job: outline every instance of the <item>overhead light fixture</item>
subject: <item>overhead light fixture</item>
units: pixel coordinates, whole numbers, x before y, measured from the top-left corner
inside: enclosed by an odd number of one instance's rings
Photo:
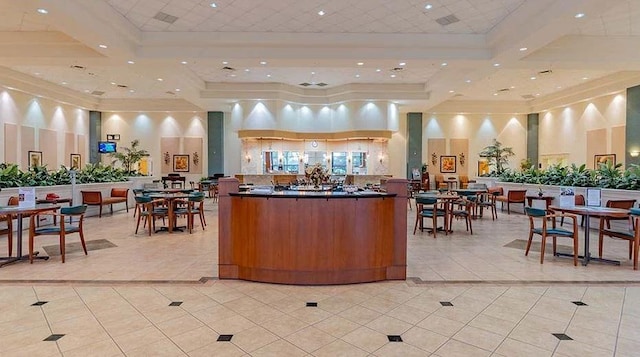
[[[631,153],[629,153],[631,157],[636,157],[640,156],[640,151],[636,150],[632,151],[629,152]]]
[[[321,10],[318,12],[319,17],[320,16],[324,16],[325,15],[325,11]]]
[[[246,72],[250,72],[250,69],[246,68],[248,69],[243,70]]]
[[[381,69],[377,68],[379,69],[376,69],[376,72],[381,72]]]
[[[265,65],[268,63],[265,61],[261,61],[260,63],[261,65]]]
[[[493,66],[495,67],[499,67],[500,65],[500,63],[494,63]]]
[[[186,61],[181,61],[180,63],[184,65],[188,64],[188,62]]]
[[[271,75],[272,74],[267,74],[267,78],[268,76],[270,79]]]
[[[401,66],[405,66],[406,64],[406,62],[400,62],[399,65]]]
[[[66,85],[67,83],[68,82],[64,81],[60,83],[63,85]]]
[[[590,78],[586,77],[582,77],[582,80],[587,80]]]
[[[163,81],[163,78],[157,78],[158,81]]]
[[[464,81],[467,83],[471,83],[473,81],[469,79],[468,79]]]
[[[116,83],[114,82],[110,82],[111,85],[116,85]]]
[[[134,93],[136,91],[132,89],[129,90],[130,93]]]
[[[175,90],[176,92],[180,92],[182,90],[180,88],[176,88]]]
[[[396,75],[395,74],[391,74],[390,77],[392,78],[396,78]]]
[[[453,93],[456,91],[453,90],[449,90],[449,93]]]
[[[433,8],[433,5],[431,4],[426,4],[425,7],[426,10],[429,10]]]
[[[531,76],[530,78],[531,80],[535,80],[538,78],[535,76]]]
[[[127,61],[128,64],[135,64],[135,62],[131,60]]]
[[[583,13],[577,13],[574,17],[578,19],[581,18],[585,17],[585,14]]]
[[[43,8],[38,8],[37,11],[38,13],[43,14],[48,14],[48,10],[47,10]]]
[[[365,64],[362,62],[358,62],[357,64],[358,66],[362,66]]]
[[[526,51],[529,49],[526,47],[521,47],[519,50],[522,52]]]
[[[210,7],[215,8],[217,8],[217,4],[215,2],[211,2],[213,3],[210,3]]]
[[[103,48],[107,48],[107,45],[98,45],[98,47]]]
[[[358,74],[355,75],[356,78],[360,78],[360,75]]]

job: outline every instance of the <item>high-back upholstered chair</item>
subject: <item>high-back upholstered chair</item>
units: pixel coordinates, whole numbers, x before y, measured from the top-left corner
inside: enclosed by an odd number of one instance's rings
[[[65,263],[65,253],[66,235],[73,233],[78,233],[85,255],[87,255],[87,251],[83,231],[83,223],[84,217],[87,207],[86,205],[81,205],[77,206],[60,208],[60,213],[48,211],[32,215],[31,218],[29,228],[29,257],[30,263],[33,263],[34,239],[36,236],[45,235],[59,235],[59,240],[62,263]],[[60,217],[58,225],[48,226],[40,228],[37,228],[35,223],[40,215],[47,215]],[[70,223],[65,223],[65,218],[69,217],[77,218],[78,225],[73,225]]]
[[[501,209],[504,210],[504,203],[507,203],[507,211],[510,215],[510,204],[515,203],[521,203],[524,208],[525,204],[526,194],[527,190],[509,190],[506,195],[501,195],[496,197],[496,201],[501,202]]]
[[[604,236],[608,236],[615,239],[627,240],[629,243],[629,259],[633,259],[633,269],[638,271],[638,258],[640,242],[640,209],[636,208],[630,208],[630,222],[627,229],[611,229],[605,227],[606,219],[601,217],[600,221],[599,248],[599,257],[602,257]]]
[[[528,207],[525,207],[525,212],[528,217],[530,222],[529,235],[525,253],[527,257],[532,243],[533,234],[537,234],[541,236],[540,258],[540,264],[543,264],[545,249],[546,239],[549,235],[553,240],[553,254],[555,257],[556,251],[556,237],[564,237],[573,239],[573,244],[574,266],[577,266],[578,252],[578,237],[577,216],[572,214],[547,214],[547,210]],[[555,219],[563,216],[572,219],[572,225],[570,229],[556,228]]]

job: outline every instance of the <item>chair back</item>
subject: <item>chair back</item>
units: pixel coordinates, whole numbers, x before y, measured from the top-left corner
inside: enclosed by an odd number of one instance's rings
[[[111,197],[127,197],[128,191],[130,189],[126,188],[112,188],[111,191]]]
[[[493,188],[488,188],[488,192],[493,194],[497,196],[500,196],[504,194],[504,191],[502,187],[491,187]]]
[[[524,202],[525,200],[527,190],[509,190],[507,194],[509,201],[514,202]]]
[[[102,195],[100,191],[81,191],[82,199],[82,203],[93,204],[101,204],[102,200]]]
[[[135,196],[135,202],[139,204],[144,204],[149,203],[154,199],[148,196],[144,196],[144,195],[142,196]]]
[[[531,217],[542,217],[546,216],[547,213],[546,210],[542,209],[529,207],[525,207],[525,214]]]
[[[635,203],[637,201],[634,199],[632,200],[608,200],[606,204],[606,207],[612,208],[631,209]]]
[[[435,198],[430,197],[416,196],[416,202],[417,204],[428,205],[432,205],[437,203],[437,199]]]
[[[19,197],[15,196],[11,196],[10,198],[9,196],[8,204],[6,205],[11,206],[15,206],[19,205]]]
[[[85,205],[77,205],[79,206],[65,207],[61,207],[60,209],[60,213],[64,215],[76,216],[84,214],[86,212],[87,206]]]
[[[584,206],[585,204],[585,199],[584,195],[580,194],[579,194],[575,196],[575,205],[577,206],[579,205]]]

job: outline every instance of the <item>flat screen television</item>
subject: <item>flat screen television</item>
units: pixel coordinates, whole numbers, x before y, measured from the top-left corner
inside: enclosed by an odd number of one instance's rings
[[[98,149],[99,153],[112,153],[116,152],[117,147],[117,143],[116,142],[104,141],[99,141],[98,144]]]

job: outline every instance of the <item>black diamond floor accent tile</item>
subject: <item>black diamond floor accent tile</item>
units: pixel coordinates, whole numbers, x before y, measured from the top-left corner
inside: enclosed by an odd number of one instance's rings
[[[316,302],[307,302],[306,305],[308,307],[317,307],[318,305],[318,303]]]
[[[172,302],[168,305],[171,306],[179,306],[184,302],[178,301],[174,301],[176,302]]]
[[[403,342],[403,341],[400,335],[387,335],[389,342]]]
[[[449,307],[451,306],[455,306],[450,302],[446,301],[442,301],[439,303],[443,306],[447,306]]]
[[[31,306],[41,306],[49,302],[47,301],[37,301],[37,302],[32,304]]]
[[[66,335],[64,334],[53,334],[42,340],[45,341],[56,341]]]
[[[588,306],[587,304],[581,301],[572,301],[572,303],[578,306]]]
[[[572,338],[567,335],[563,333],[553,333],[554,336],[560,340],[573,340]]]
[[[219,337],[217,339],[218,342],[228,342],[232,340],[233,335],[219,335]]]

